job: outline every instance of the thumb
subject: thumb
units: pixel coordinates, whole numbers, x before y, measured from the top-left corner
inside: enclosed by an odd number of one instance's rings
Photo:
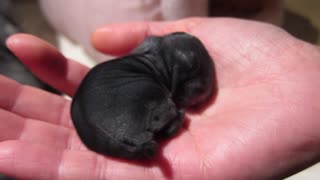
[[[156,35],[163,35],[175,32],[188,32],[196,25],[204,20],[204,18],[190,18],[176,21],[156,22],[139,22],[123,23],[113,24],[107,25],[96,30],[92,35],[91,41],[94,47],[99,51],[106,54],[115,55],[123,55],[129,52],[133,49],[144,40],[147,36]]]

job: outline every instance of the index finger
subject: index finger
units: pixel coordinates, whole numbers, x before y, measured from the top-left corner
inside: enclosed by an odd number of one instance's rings
[[[81,81],[89,70],[89,68],[81,64],[74,61],[68,59],[61,54],[56,48],[44,41],[36,37],[30,35],[24,34],[18,34],[10,37],[7,41],[7,45],[10,50],[40,79],[59,90],[66,94],[72,96],[75,92],[77,88]]]

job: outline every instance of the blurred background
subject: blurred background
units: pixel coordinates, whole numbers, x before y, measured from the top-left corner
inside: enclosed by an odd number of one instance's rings
[[[39,80],[28,71],[6,48],[4,44],[6,38],[11,34],[18,32],[24,32],[33,34],[48,41],[57,47],[68,57],[90,66],[109,58],[94,51],[90,44],[89,35],[95,28],[107,23],[127,21],[128,16],[130,21],[139,20],[168,20],[177,19],[189,16],[231,16],[259,20],[269,22],[281,26],[294,36],[311,43],[320,45],[320,0],[271,0],[267,1],[259,0],[211,0],[213,1],[201,0],[196,1],[188,0],[165,0],[161,1],[160,5],[151,3],[147,6],[141,7],[133,1],[126,1],[124,6],[114,0],[96,0],[104,3],[104,5],[94,6],[84,2],[93,2],[86,0],[6,0],[0,0],[0,73],[10,77],[20,82],[41,88],[56,93],[60,93]],[[311,180],[320,179],[320,165],[316,165],[287,179],[288,180]],[[129,7],[133,10],[131,14],[123,14]],[[104,7],[112,7],[113,11],[106,11]],[[0,175],[0,180],[7,179],[11,179]],[[67,24],[64,19],[72,19]],[[90,9],[96,13],[90,15]],[[89,11],[83,11],[85,7]],[[111,6],[112,2],[116,4]],[[161,10],[161,16],[158,14]],[[179,11],[175,10],[179,7]]]

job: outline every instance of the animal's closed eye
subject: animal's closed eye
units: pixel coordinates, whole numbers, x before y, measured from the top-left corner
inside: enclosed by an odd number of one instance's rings
[[[157,142],[164,138],[172,137],[180,128],[183,121],[183,109],[187,108],[197,101],[202,102],[210,97],[213,93],[213,67],[212,60],[204,47],[198,39],[190,35],[183,33],[174,33],[163,37],[152,37],[147,39],[130,55],[99,64],[90,71],[81,83],[73,99],[71,110],[72,119],[76,129],[82,141],[90,149],[99,153],[116,157],[131,159],[151,158],[157,150]]]

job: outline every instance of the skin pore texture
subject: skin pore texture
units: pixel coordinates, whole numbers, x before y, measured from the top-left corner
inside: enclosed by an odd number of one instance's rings
[[[156,155],[158,146],[157,140],[167,138],[176,134],[181,127],[183,122],[185,109],[192,106],[198,106],[206,101],[212,96],[214,88],[213,62],[205,48],[198,39],[185,33],[174,33],[162,37],[150,36],[138,46],[130,55],[102,63],[93,68],[84,79],[80,85],[73,99],[71,110],[71,116],[77,131],[84,144],[90,149],[99,153],[116,157],[131,159],[140,159],[151,158]]]

